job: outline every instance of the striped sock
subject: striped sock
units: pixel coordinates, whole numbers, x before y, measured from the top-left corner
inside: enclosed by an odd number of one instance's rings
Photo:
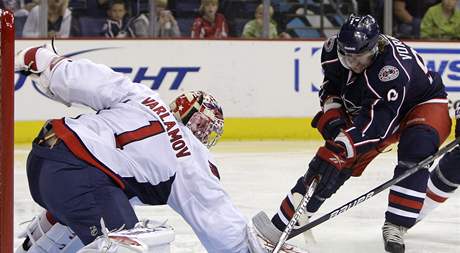
[[[452,182],[444,176],[444,174],[438,165],[431,173],[427,186],[426,198],[419,216],[416,221],[419,221],[426,217],[430,213],[441,204],[447,200],[458,187],[459,185]]]
[[[281,231],[283,231],[289,222],[293,215],[300,201],[306,192],[306,187],[304,183],[304,178],[300,177],[295,185],[283,200],[276,214],[271,219],[272,223]],[[308,205],[306,214],[309,218],[315,212],[309,212]]]
[[[426,194],[426,183],[429,177],[429,173],[428,169],[424,169],[417,172],[411,176],[391,187],[390,190],[388,206],[387,210],[385,214],[386,220],[396,225],[399,225],[408,228],[412,227],[416,222],[416,220],[423,205]],[[395,176],[399,175],[407,169],[398,165],[395,171]]]

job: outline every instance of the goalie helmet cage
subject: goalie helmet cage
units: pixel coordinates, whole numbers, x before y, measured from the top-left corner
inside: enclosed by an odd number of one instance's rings
[[[14,18],[12,13],[0,9],[0,39],[1,43],[0,68],[1,75],[0,82],[0,170],[0,253],[9,253],[13,252],[13,205],[14,201],[13,196],[13,183],[14,179],[13,174],[13,157],[14,139],[13,135],[14,121],[14,54]]]

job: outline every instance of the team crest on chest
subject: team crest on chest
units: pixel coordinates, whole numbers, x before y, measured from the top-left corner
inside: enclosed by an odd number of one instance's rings
[[[385,82],[391,81],[395,79],[399,76],[399,70],[395,67],[390,65],[386,65],[380,70],[378,76],[380,81]]]

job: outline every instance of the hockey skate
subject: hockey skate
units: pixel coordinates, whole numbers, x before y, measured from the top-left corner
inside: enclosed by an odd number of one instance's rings
[[[391,223],[387,221],[386,221],[382,227],[382,231],[385,249],[387,252],[394,253],[404,253],[405,251],[404,239],[403,238],[407,231],[407,228],[397,225]]]
[[[260,212],[252,218],[249,227],[249,234],[254,236],[258,242],[258,246],[261,246],[262,249],[256,249],[258,248],[251,245],[252,253],[271,253],[276,246],[277,242],[278,242],[282,232],[273,225],[268,217],[265,212]],[[288,253],[308,253],[308,251],[287,243],[285,243],[279,252]]]

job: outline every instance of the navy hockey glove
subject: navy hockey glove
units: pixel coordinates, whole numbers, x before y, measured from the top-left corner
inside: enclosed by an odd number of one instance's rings
[[[309,169],[307,173],[306,181],[307,185],[314,177],[319,176],[320,180],[315,193],[319,197],[325,199],[329,197],[336,192],[339,187],[351,176],[351,166],[354,161],[354,157],[348,158],[346,150],[342,145],[328,140],[324,146],[319,148],[319,149],[315,156],[309,165]]]
[[[340,133],[341,129],[345,128],[347,123],[345,119],[344,115],[341,109],[331,109],[324,113],[321,111],[317,113],[313,119],[311,124],[313,128],[317,128],[325,140],[332,140]]]

